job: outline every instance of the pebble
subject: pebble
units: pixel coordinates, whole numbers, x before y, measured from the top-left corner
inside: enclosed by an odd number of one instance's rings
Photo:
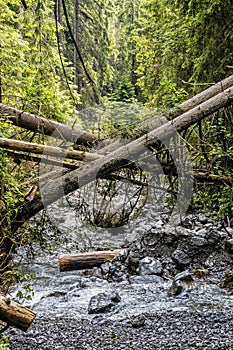
[[[200,312],[197,310],[190,311],[186,310],[180,311],[174,311],[164,310],[164,311],[145,314],[141,314],[139,318],[135,317],[114,321],[108,320],[93,324],[92,322],[85,319],[75,319],[67,317],[63,318],[40,318],[35,321],[26,333],[16,330],[12,331],[13,335],[10,339],[11,344],[10,348],[16,350],[67,350],[65,349],[73,350],[77,349],[82,350],[160,350],[173,350],[177,349],[188,350],[194,350],[198,348],[208,350],[218,349],[219,350],[232,350],[233,326],[233,313],[230,309],[225,312]]]

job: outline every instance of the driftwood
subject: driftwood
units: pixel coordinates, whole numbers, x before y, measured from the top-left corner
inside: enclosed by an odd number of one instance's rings
[[[7,119],[15,125],[32,131],[40,133],[58,138],[78,144],[89,144],[97,140],[97,136],[88,132],[81,130],[75,128],[70,126],[50,120],[44,118],[6,105],[0,103],[0,113],[9,117]]]
[[[59,257],[59,262],[60,270],[61,272],[66,271],[90,269],[94,267],[98,267],[102,264],[106,262],[112,261],[114,257],[119,256],[125,251],[123,250],[117,249],[119,250],[97,251],[89,252],[74,254],[61,254]]]
[[[33,311],[13,301],[9,298],[4,296],[0,296],[0,318],[3,322],[7,323],[7,325],[16,327],[24,331],[28,331],[27,330],[33,321],[36,315]]]
[[[210,115],[219,109],[227,105],[233,101],[233,86],[232,88],[227,89],[185,113],[166,123],[158,128],[135,140],[121,147],[100,159],[85,164],[81,167],[68,173],[61,177],[62,183],[62,189],[61,186],[61,182],[49,182],[44,186],[42,196],[40,195],[36,196],[33,201],[23,206],[21,212],[18,217],[20,222],[22,217],[26,220],[48,205],[52,203],[64,195],[70,193],[98,178],[103,177],[119,169],[127,163],[130,162],[126,159],[135,159],[135,161],[139,160],[145,150],[145,147],[152,145],[158,140],[164,141],[168,140],[179,131],[183,130]]]

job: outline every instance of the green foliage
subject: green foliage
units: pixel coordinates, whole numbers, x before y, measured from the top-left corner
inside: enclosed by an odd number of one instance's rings
[[[3,287],[8,291],[11,285],[16,284],[16,282],[19,286],[19,288],[16,296],[20,301],[31,300],[34,294],[34,292],[30,285],[30,282],[34,279],[34,275],[32,274],[24,274],[18,271],[7,270],[2,274],[3,282]]]
[[[156,110],[151,108],[147,108],[140,104],[133,103],[119,102],[112,101],[102,105],[95,107],[89,108],[80,112],[79,117],[83,122],[84,129],[89,129],[93,132],[98,133],[104,137],[108,136],[111,138],[117,137],[118,138],[125,138],[123,137],[134,139],[142,133],[144,132],[143,127],[143,121],[153,116],[156,112]]]
[[[73,101],[67,88],[61,79],[62,73],[60,59],[58,54],[55,27],[53,15],[53,2],[50,0],[36,0],[28,1],[28,10],[22,8],[21,1],[13,0],[7,2],[0,0],[1,11],[0,20],[1,35],[0,42],[1,50],[0,55],[1,77],[0,83],[1,89],[1,98],[2,102],[32,112],[41,114],[49,118],[60,120],[64,120],[74,113]],[[71,82],[72,76],[72,69],[67,69],[70,81],[70,89],[72,89],[76,99],[76,104],[80,101]]]
[[[144,0],[140,20],[140,25],[135,36],[135,40],[137,45],[137,58],[139,65],[137,71],[139,79],[138,84],[142,90],[144,96],[149,103],[158,107],[164,106],[164,95],[170,92],[160,87],[162,81],[167,80],[176,86],[177,90],[185,90],[189,93],[202,91],[203,87],[200,83],[212,83],[220,80],[230,73],[226,65],[232,65],[233,57],[233,40],[231,19],[233,14],[230,0],[201,1],[203,2],[179,0],[178,1],[162,0],[158,2],[153,0]],[[194,84],[192,85],[184,84],[183,81]]]
[[[111,61],[114,69],[114,78],[112,82],[112,94],[110,95],[110,99],[115,101],[134,102],[139,96],[139,92],[136,83],[136,73],[135,71],[137,66],[136,57],[136,46],[133,39],[134,31],[137,26],[138,16],[139,16],[140,2],[139,0],[124,0],[120,2],[115,0],[114,4],[114,12],[111,25],[112,31],[112,39],[114,44]]]
[[[9,335],[5,336],[7,335],[0,334],[0,350],[4,350],[9,349]]]

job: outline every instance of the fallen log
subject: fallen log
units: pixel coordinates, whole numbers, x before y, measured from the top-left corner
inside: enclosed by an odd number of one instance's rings
[[[0,103],[0,114],[8,116],[8,120],[17,126],[36,132],[57,138],[58,138],[78,144],[82,144],[86,145],[90,144],[99,138],[95,135],[85,131],[77,129],[73,127],[38,116]]]
[[[89,252],[74,254],[61,254],[59,257],[59,262],[60,270],[61,272],[68,271],[77,270],[90,269],[94,267],[98,267],[102,265],[103,263],[107,262],[112,261],[114,257],[122,255],[125,251],[119,249],[117,250],[97,251]]]
[[[48,205],[52,203],[64,195],[72,192],[98,178],[103,177],[121,168],[131,159],[138,161],[145,151],[145,147],[152,145],[158,140],[166,143],[166,141],[171,139],[178,131],[181,131],[194,124],[217,111],[219,109],[233,102],[233,87],[231,87],[181,115],[135,140],[119,148],[107,155],[90,163],[87,163],[78,169],[72,171],[62,176],[60,182],[49,182],[44,186],[42,195],[36,196],[33,201],[22,206],[22,210],[18,217],[20,222],[22,217],[26,220]]]
[[[61,161],[46,157],[42,156],[37,156],[29,154],[25,152],[17,152],[8,150],[4,151],[6,152],[8,156],[13,158],[16,162],[20,162],[22,160],[39,163],[52,165],[58,167],[62,167],[73,170],[78,168],[79,164],[80,166],[79,162],[72,163],[64,162],[66,161]]]
[[[58,138],[78,144],[88,145],[97,140],[98,139],[97,135],[81,130],[75,128],[64,124],[47,119],[31,113],[25,112],[4,104],[0,103],[0,113],[3,115],[8,115],[7,122],[8,120],[15,125],[29,130]],[[189,99],[173,110],[170,111],[170,116],[174,117],[183,113],[186,112],[230,87],[233,86],[233,75],[226,78],[200,93]],[[153,122],[151,126],[153,127]]]
[[[217,83],[213,85],[207,89],[189,99],[181,104],[178,108],[180,111],[185,112],[208,100],[216,95],[233,86],[233,75],[230,76]]]
[[[27,142],[11,139],[4,138],[0,138],[0,148],[9,149],[18,151],[29,152],[37,154],[44,154],[44,156],[48,155],[50,156],[54,156],[62,158],[72,159],[79,160],[83,160],[84,158],[87,160],[94,160],[100,158],[99,154],[90,153],[83,151],[70,150],[68,149],[51,146],[34,143]]]
[[[33,321],[36,315],[33,311],[13,301],[9,298],[5,296],[0,296],[0,320],[1,320],[6,323],[10,326],[13,326],[20,329],[20,330],[27,331],[27,330]]]

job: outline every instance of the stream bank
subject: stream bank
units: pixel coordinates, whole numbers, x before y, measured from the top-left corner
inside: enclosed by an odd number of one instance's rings
[[[51,252],[46,254],[36,246],[34,250],[34,256],[27,255],[26,246],[18,253],[17,260],[20,261],[21,270],[26,273],[31,272],[35,274],[36,278],[32,286],[36,294],[29,305],[37,313],[37,317],[26,334],[12,329],[11,349],[98,349],[226,349],[231,349],[233,297],[230,288],[220,289],[221,285],[228,288],[226,270],[231,283],[232,257],[232,229],[224,227],[206,213],[188,214],[183,224],[173,228],[166,225],[167,211],[156,211],[147,204],[143,214],[127,227],[112,231],[98,228],[92,229],[77,218],[76,213],[62,203],[62,216],[58,210],[57,204],[50,208],[50,216],[56,220],[59,231],[59,239],[49,228],[43,232],[51,242]],[[66,272],[61,274],[58,269],[58,253],[125,247],[125,254],[92,270]],[[118,295],[116,303],[105,304],[114,293]],[[94,297],[95,310],[90,313],[90,305]]]

